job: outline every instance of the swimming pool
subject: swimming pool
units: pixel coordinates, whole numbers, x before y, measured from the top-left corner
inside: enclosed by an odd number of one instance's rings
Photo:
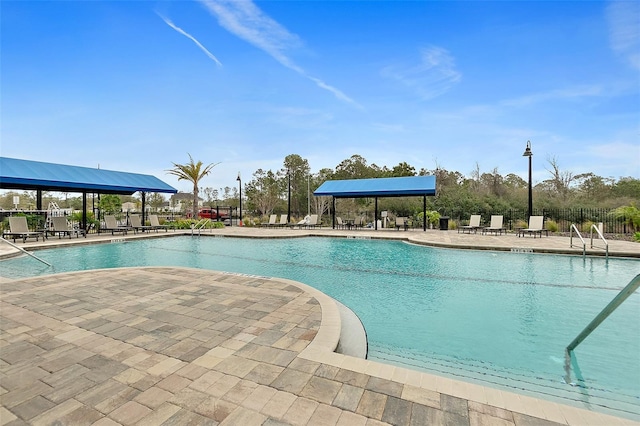
[[[640,295],[633,294],[589,337],[576,349],[571,384],[564,383],[564,348],[593,318],[640,270],[638,260],[589,258],[570,256],[440,249],[391,241],[326,238],[263,239],[172,237],[38,251],[37,255],[53,264],[54,272],[128,266],[182,266],[289,278],[314,286],[348,306],[360,316],[368,332],[370,358],[403,366],[631,418],[640,420]],[[12,278],[52,273],[33,259],[22,257],[2,261],[0,275]]]

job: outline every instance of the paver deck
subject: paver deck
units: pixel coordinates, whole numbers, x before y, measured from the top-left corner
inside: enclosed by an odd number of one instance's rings
[[[132,268],[76,272],[2,282],[0,304],[0,424],[180,425],[184,424],[239,425],[421,425],[432,424],[481,425],[615,425],[636,422],[537,399],[334,353],[339,337],[340,317],[334,300],[311,287],[289,280],[222,273],[197,269],[169,268]],[[242,236],[279,236],[308,235],[289,230],[251,230],[236,228],[221,230],[224,234]],[[435,243],[452,244],[455,232],[407,232],[414,240],[443,238]],[[476,236],[470,238],[502,238],[503,250],[518,240],[514,236]]]

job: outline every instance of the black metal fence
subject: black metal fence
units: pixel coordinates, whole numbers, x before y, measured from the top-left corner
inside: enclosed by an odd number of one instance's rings
[[[605,233],[614,234],[629,234],[633,231],[629,224],[627,217],[619,217],[614,213],[615,209],[597,208],[576,208],[554,209],[534,209],[532,215],[537,216],[544,216],[545,222],[552,221],[556,223],[558,227],[558,232],[569,232],[572,224],[576,224],[579,230],[588,230],[591,224],[603,223],[603,228]],[[503,215],[503,223],[506,229],[512,230],[518,227],[518,223],[526,223],[528,220],[526,210],[508,209],[501,211],[492,210],[468,212],[462,210],[440,211],[441,216],[447,216],[459,223],[468,221],[472,214],[481,214],[484,224],[488,225],[491,215]]]
[[[569,232],[572,224],[576,224],[580,231],[588,231],[591,224],[603,223],[604,232],[610,234],[630,234],[635,231],[629,226],[627,217],[620,217],[614,214],[615,209],[595,208],[568,208],[564,209],[533,209],[533,216],[544,216],[548,228],[548,220],[557,223],[557,232]],[[484,225],[488,225],[491,215],[503,215],[503,224],[506,229],[513,230],[528,222],[526,210],[510,209],[499,211],[493,209],[484,211],[482,210],[470,212],[461,210],[438,211],[442,216],[446,216],[459,224],[466,224],[472,214],[480,214]],[[29,229],[43,229],[46,222],[46,211],[0,211],[0,231],[7,228],[8,222],[7,217],[18,213],[27,216]],[[229,208],[233,221],[237,223],[239,213],[237,208]]]

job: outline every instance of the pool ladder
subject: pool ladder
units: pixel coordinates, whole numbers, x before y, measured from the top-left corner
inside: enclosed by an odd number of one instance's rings
[[[605,256],[608,261],[608,243],[603,236],[599,228],[593,223],[590,228],[590,248],[601,248],[605,250]],[[577,244],[573,245],[573,235],[575,231],[575,233],[581,241],[582,245],[583,253],[583,257],[586,257],[586,243],[584,239],[575,224],[572,224],[570,230],[570,247],[581,247]],[[594,245],[594,230],[599,238],[604,242],[604,247],[599,247]]]
[[[572,351],[587,337],[623,302],[640,287],[640,273],[636,277],[631,280],[597,316],[585,328],[566,348],[567,355]]]
[[[0,238],[6,243],[31,257],[45,264],[50,267],[52,266],[51,264],[47,262],[26,250],[7,240],[1,237]]]
[[[191,230],[191,234],[194,235],[194,231],[196,231],[197,229],[198,236],[200,235],[202,230],[211,222],[211,220],[207,218],[208,219],[202,219],[200,220],[196,223],[192,225]]]

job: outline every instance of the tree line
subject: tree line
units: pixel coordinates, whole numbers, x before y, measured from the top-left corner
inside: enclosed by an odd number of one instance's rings
[[[308,161],[297,154],[291,154],[285,158],[281,169],[275,171],[258,169],[251,180],[245,184],[246,209],[258,215],[287,212],[290,188],[291,215],[300,216],[306,214],[310,206],[313,213],[326,214],[330,206],[330,197],[313,197],[313,192],[326,180],[377,178],[428,175],[436,176],[436,196],[427,198],[427,209],[443,213],[456,209],[467,211],[503,211],[509,209],[527,209],[529,183],[514,173],[501,174],[497,167],[484,173],[478,165],[469,176],[439,167],[430,170],[422,168],[418,170],[404,161],[390,168],[369,163],[361,155],[354,155],[342,161],[333,169],[322,169],[312,174]],[[640,179],[624,177],[618,179],[601,177],[590,172],[575,174],[561,170],[557,159],[548,159],[548,178],[532,187],[534,206],[539,209],[584,208],[615,208],[636,204],[640,199]],[[391,210],[399,216],[412,215],[422,211],[422,197],[379,198],[380,210]],[[338,199],[336,211],[357,213],[371,208],[373,200],[365,199]]]

